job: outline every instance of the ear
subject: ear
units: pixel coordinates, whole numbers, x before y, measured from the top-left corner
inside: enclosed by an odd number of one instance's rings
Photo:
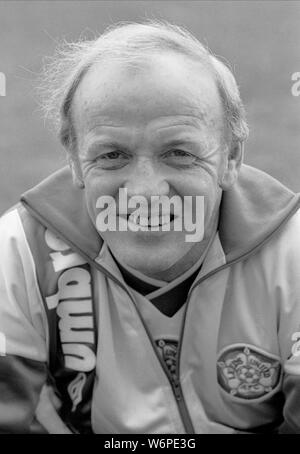
[[[236,142],[232,147],[228,154],[226,158],[226,163],[224,172],[220,183],[220,187],[225,191],[229,189],[236,181],[243,161],[244,150],[244,146],[243,142]]]
[[[72,174],[73,184],[79,188],[82,189],[85,187],[80,162],[78,157],[77,154],[68,152],[68,160],[71,170]]]

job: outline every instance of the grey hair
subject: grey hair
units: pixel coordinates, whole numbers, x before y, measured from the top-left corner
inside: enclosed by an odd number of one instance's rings
[[[120,23],[108,28],[100,37],[90,40],[83,40],[73,43],[64,42],[56,50],[55,54],[44,66],[40,88],[42,96],[42,108],[46,118],[51,120],[62,143],[69,151],[74,151],[76,147],[76,139],[71,116],[72,99],[81,80],[92,65],[98,62],[113,58],[117,58],[129,63],[137,62],[149,52],[167,50],[176,52],[190,57],[199,61],[211,71],[215,79],[223,105],[227,125],[235,142],[242,142],[247,139],[249,132],[245,115],[245,111],[235,79],[230,69],[218,58],[211,53],[203,44],[184,28],[163,21],[149,21],[141,23]]]

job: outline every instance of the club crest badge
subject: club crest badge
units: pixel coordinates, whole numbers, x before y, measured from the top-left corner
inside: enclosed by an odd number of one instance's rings
[[[252,346],[248,346],[237,344],[229,347],[223,350],[220,355],[217,363],[218,381],[221,387],[229,394],[236,397],[248,400],[259,398],[269,393],[278,385],[280,378],[280,372],[281,368],[279,359],[272,355],[261,351]]]

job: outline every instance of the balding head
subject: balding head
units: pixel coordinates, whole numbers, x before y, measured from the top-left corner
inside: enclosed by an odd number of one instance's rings
[[[76,151],[76,138],[71,113],[71,107],[75,93],[81,81],[92,66],[101,63],[103,67],[111,61],[116,60],[136,68],[148,60],[149,55],[162,52],[175,52],[198,62],[210,73],[216,84],[223,105],[224,117],[232,143],[242,142],[248,137],[248,130],[243,106],[235,79],[228,67],[207,50],[198,40],[183,28],[166,23],[156,22],[149,22],[145,23],[127,23],[111,27],[95,40],[83,41],[77,43],[65,44],[58,50],[51,63],[45,68],[43,88],[46,100],[44,106],[45,114],[54,121],[62,143],[71,152]]]

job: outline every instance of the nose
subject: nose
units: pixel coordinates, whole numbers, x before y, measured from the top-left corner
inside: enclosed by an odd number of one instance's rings
[[[129,197],[134,196],[143,196],[148,199],[152,196],[168,195],[170,189],[168,183],[157,167],[153,163],[150,159],[140,159],[134,169],[127,178],[124,186],[127,190],[127,194]]]

